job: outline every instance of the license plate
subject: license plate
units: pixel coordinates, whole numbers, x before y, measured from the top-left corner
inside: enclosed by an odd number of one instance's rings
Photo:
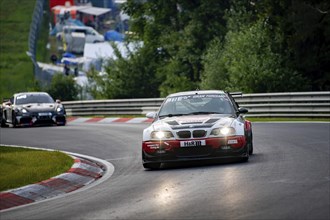
[[[42,112],[37,114],[40,116],[50,116],[52,114],[48,112]]]
[[[191,141],[180,141],[180,146],[183,147],[193,147],[204,146],[206,145],[206,141],[204,140],[193,140]]]

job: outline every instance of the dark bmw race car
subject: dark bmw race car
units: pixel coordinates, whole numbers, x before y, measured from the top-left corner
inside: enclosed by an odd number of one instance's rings
[[[1,107],[1,127],[4,127],[9,124],[12,124],[13,127],[22,126],[28,126],[49,124],[64,125],[66,124],[66,112],[64,107],[59,100],[55,102],[51,96],[47,93],[43,92],[28,92],[24,93],[18,93],[8,100],[4,102]]]
[[[244,161],[248,161],[249,157],[253,152],[252,133],[251,123],[243,118],[242,114],[249,112],[244,108],[240,108],[231,95],[227,92],[215,90],[208,91],[193,91],[177,93],[170,95],[165,99],[158,112],[149,112],[146,117],[154,119],[153,123],[143,131],[142,154],[143,165],[145,168],[158,169],[164,163],[193,160],[217,159],[226,158],[240,158]]]

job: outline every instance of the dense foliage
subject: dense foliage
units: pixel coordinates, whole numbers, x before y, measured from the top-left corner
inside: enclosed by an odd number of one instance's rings
[[[330,8],[328,1],[322,0],[305,1],[287,0],[242,1],[238,0],[213,1],[203,0],[162,0],[144,1],[128,0],[124,7],[125,12],[131,16],[130,28],[133,33],[131,41],[138,40],[143,42],[143,47],[126,58],[119,57],[118,59],[109,61],[104,74],[90,73],[90,77],[93,81],[92,93],[95,98],[128,98],[165,96],[170,93],[179,91],[195,89],[214,89],[237,90],[250,93],[257,92],[278,92],[324,90],[330,90],[330,56],[329,52],[330,30],[329,18]]]
[[[69,101],[76,100],[78,95],[79,89],[74,80],[72,75],[67,76],[63,74],[60,73],[56,74],[52,77],[52,80],[50,86],[45,90],[55,99],[59,99],[62,101]]]

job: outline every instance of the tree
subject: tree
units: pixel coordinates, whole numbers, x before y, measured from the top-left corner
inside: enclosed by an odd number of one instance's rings
[[[159,55],[157,51],[146,47],[138,49],[138,52],[130,53],[128,58],[122,57],[115,45],[112,45],[115,50],[117,59],[111,59],[107,60],[107,64],[105,66],[105,72],[101,74],[95,70],[90,72],[88,76],[91,85],[89,90],[94,98],[100,99],[105,98],[115,99],[116,98],[136,98],[159,97],[158,87],[160,83],[156,75],[156,67],[158,62],[157,60]]]
[[[146,48],[155,48],[162,51],[162,55],[157,66],[155,65],[157,76],[164,82],[159,85],[159,89],[161,96],[165,96],[173,91],[177,91],[193,89],[197,88],[200,81],[203,68],[201,57],[210,41],[217,37],[224,36],[226,32],[224,16],[225,11],[229,6],[229,1],[214,1],[200,0],[194,1],[184,0],[178,1],[174,0],[168,1],[157,0],[144,2],[138,1],[128,1],[124,8],[127,13],[131,16],[132,20],[131,25],[132,31],[136,33],[143,41]]]
[[[225,61],[223,53],[224,48],[223,47],[223,42],[219,38],[215,38],[217,39],[213,40],[209,47],[206,51],[203,57],[203,61],[204,71],[202,75],[202,79],[200,85],[201,89],[209,89],[230,90],[230,81],[228,69],[226,67]]]
[[[228,14],[228,22],[232,30],[228,31],[223,44],[220,39],[213,43],[204,56],[204,65],[205,69],[202,82],[201,87],[207,89],[214,89],[237,90],[245,92],[265,92],[296,91],[305,88],[302,78],[290,65],[287,54],[281,48],[283,44],[284,38],[280,28],[275,27],[269,23],[269,18],[257,17],[253,18],[252,13],[248,12],[244,9],[236,11],[232,9]],[[236,19],[244,22],[237,26]]]
[[[78,95],[78,88],[75,81],[74,80],[73,76],[66,76],[61,73],[56,73],[53,77],[50,85],[47,91],[53,98],[62,100],[63,101],[67,101],[76,100]]]
[[[287,35],[289,49],[291,50],[293,63],[297,71],[304,75],[311,82],[310,85],[309,90],[330,90],[330,6],[329,1],[322,0],[302,1],[293,0],[291,9],[287,15],[287,19],[289,22],[286,29],[288,36]]]
[[[229,1],[189,0],[164,0],[142,1],[128,0],[124,5],[124,11],[131,16],[130,29],[133,33],[131,39],[143,41],[143,46],[127,58],[109,61],[106,70],[106,74],[101,76],[97,73],[91,74],[94,78],[93,90],[96,98],[121,98],[165,96],[173,92],[195,89],[199,87],[209,89],[241,90],[245,92],[267,92],[317,90],[330,90],[330,80],[329,65],[330,61],[329,46],[329,4],[324,0],[301,1],[293,0],[279,0],[249,1],[233,0]]]

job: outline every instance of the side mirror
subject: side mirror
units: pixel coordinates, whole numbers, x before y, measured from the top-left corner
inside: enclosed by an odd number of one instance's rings
[[[61,100],[57,99],[56,98],[56,103],[60,104],[61,102]]]
[[[148,112],[146,115],[146,117],[150,119],[154,119],[156,117],[157,113],[155,112]]]
[[[244,114],[248,113],[248,109],[241,107],[239,109],[238,107],[238,112],[236,113],[240,114]]]
[[[8,99],[3,99],[3,105],[11,106],[12,104],[10,100]]]

